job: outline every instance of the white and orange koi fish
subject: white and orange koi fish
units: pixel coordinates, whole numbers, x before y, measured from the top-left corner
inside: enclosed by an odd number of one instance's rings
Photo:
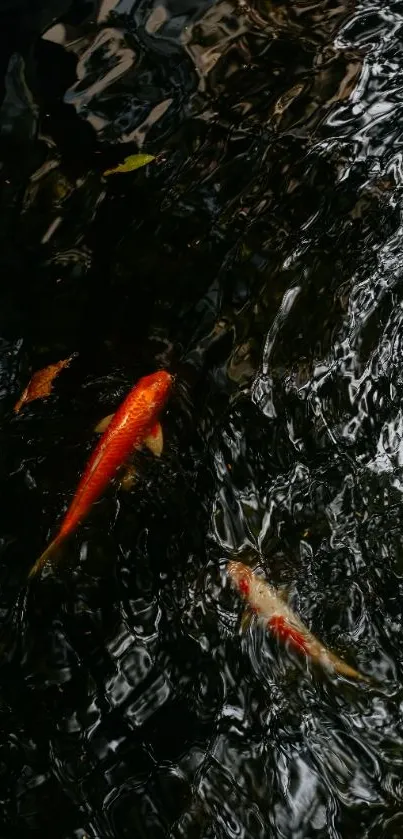
[[[290,647],[308,657],[325,668],[348,678],[369,682],[369,678],[361,674],[330,651],[314,636],[285,602],[280,594],[262,578],[258,576],[246,565],[237,561],[230,561],[227,566],[227,571],[233,583],[239,592],[247,602],[251,611],[264,621],[265,625],[282,642],[289,643]]]

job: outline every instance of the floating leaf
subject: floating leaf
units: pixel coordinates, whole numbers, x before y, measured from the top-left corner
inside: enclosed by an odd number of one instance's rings
[[[155,156],[148,154],[134,154],[125,158],[124,162],[113,168],[105,170],[103,174],[106,176],[113,174],[130,172],[146,165],[155,159]]]
[[[18,413],[23,405],[33,400],[46,397],[50,395],[55,377],[61,372],[61,370],[68,366],[72,360],[77,354],[75,353],[68,358],[46,367],[34,373],[14,408],[15,413]]]

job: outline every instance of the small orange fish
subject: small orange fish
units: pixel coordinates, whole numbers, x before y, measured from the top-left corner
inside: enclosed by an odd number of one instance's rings
[[[103,421],[102,427],[107,426],[90,458],[80,481],[73,500],[64,517],[56,536],[32,568],[29,577],[36,575],[51,558],[63,541],[73,532],[88,513],[92,505],[100,496],[118,469],[127,459],[132,451],[145,443],[158,455],[162,448],[162,432],[158,420],[159,415],[170,393],[173,378],[167,371],[160,371],[140,379],[115,413]]]
[[[263,620],[267,628],[274,633],[281,642],[287,643],[298,652],[303,654],[330,670],[349,678],[368,682],[370,680],[358,672],[326,648],[308,629],[284,601],[280,594],[247,566],[240,562],[230,561],[227,566],[227,571],[234,585],[247,602],[252,611]]]
[[[15,413],[18,413],[23,405],[31,401],[49,396],[52,390],[54,380],[61,370],[68,366],[76,355],[76,352],[68,358],[46,367],[34,373],[31,378],[28,384],[14,408]]]

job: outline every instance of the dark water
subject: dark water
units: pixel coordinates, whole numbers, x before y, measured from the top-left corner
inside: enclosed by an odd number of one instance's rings
[[[0,7],[1,112],[0,343],[1,616],[0,761],[1,838],[104,839],[325,839],[397,839],[403,836],[403,534],[403,269],[402,265],[403,103],[403,3],[380,0],[234,0],[213,3],[57,0],[3,2]],[[68,547],[66,566],[26,593],[26,574],[50,537],[71,497],[94,441],[94,423],[115,408],[139,376],[165,366],[177,374],[177,386],[164,421],[165,451],[160,463],[141,455],[139,483],[127,494],[112,486]],[[240,602],[225,578],[228,557],[257,557],[268,580],[288,587],[290,601],[315,634],[380,684],[369,688],[330,678],[295,658],[255,625],[239,635]],[[33,371],[78,352],[47,401],[34,402],[15,417],[12,407]],[[157,162],[132,174],[104,179],[101,172],[138,150],[157,155]]]

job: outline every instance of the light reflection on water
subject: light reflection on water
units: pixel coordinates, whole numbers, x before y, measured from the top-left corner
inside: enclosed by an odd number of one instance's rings
[[[401,3],[372,2],[230,2],[206,3],[66,2],[30,12],[3,13],[5,96],[1,110],[2,180],[1,276],[6,277],[0,308],[1,485],[1,615],[4,623],[1,713],[4,738],[0,758],[4,828],[72,837],[300,838],[400,837],[403,828],[401,695],[402,487],[401,95]],[[69,547],[66,570],[17,600],[27,573],[71,497],[93,441],[93,425],[116,406],[136,378],[159,365],[174,368],[180,381],[164,422],[165,452],[159,463],[142,456],[138,483],[130,493],[107,492]],[[229,555],[255,562],[272,585],[286,588],[291,605],[325,643],[376,681],[369,688],[330,678],[277,644],[256,622],[239,634],[240,605],[224,574]],[[76,352],[78,357],[47,401],[30,405],[16,419],[11,409],[33,370]],[[101,172],[138,150],[157,155],[156,163],[130,175],[104,180]]]

